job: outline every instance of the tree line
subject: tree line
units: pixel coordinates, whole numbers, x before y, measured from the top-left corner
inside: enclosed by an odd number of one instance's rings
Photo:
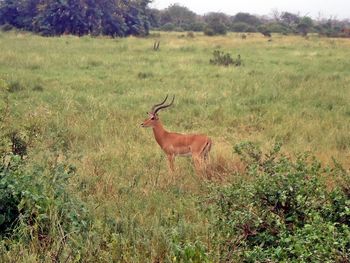
[[[131,35],[146,35],[149,31],[149,16],[147,7],[151,0],[51,0],[0,0],[0,24],[25,30],[36,32],[46,36],[68,34],[79,35],[79,36],[87,34],[96,35],[124,36]]]
[[[331,18],[314,20],[308,16],[304,16],[287,12],[280,12],[274,11],[272,17],[260,16],[240,12],[232,16],[223,13],[213,12],[203,15],[198,15],[186,7],[174,3],[164,10],[153,9],[149,7],[151,0],[0,0],[0,23],[3,29],[17,28],[38,33],[47,36],[67,34],[80,35],[106,35],[117,37],[132,35],[142,36],[148,34],[151,29],[169,31],[201,31],[208,35],[225,34],[230,31],[235,32],[260,32],[268,36],[271,32],[286,34],[299,34],[306,35],[311,32],[331,37],[350,37],[350,21]]]
[[[187,8],[178,4],[174,4],[163,10],[154,9],[150,10],[151,17],[150,18],[151,27],[166,31],[202,31],[208,35],[225,34],[230,31],[235,32],[260,32],[264,34],[274,33],[289,34],[300,34],[305,36],[309,33],[318,33],[325,36],[334,37],[350,37],[349,29],[350,27],[350,20],[339,20],[334,18],[324,19],[319,19],[315,20],[308,16],[303,16],[299,14],[295,14],[288,12],[279,12],[274,10],[271,17],[263,16],[258,16],[247,13],[240,12],[235,15],[231,16],[224,13],[217,12],[213,12],[203,15],[198,15]]]

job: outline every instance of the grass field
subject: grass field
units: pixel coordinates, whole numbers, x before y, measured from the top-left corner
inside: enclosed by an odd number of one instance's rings
[[[326,164],[334,157],[348,169],[350,165],[350,62],[348,58],[350,43],[349,39],[329,39],[312,36],[306,39],[298,36],[273,36],[271,41],[258,34],[250,34],[244,41],[237,33],[221,37],[207,37],[197,33],[193,39],[184,33],[155,33],[147,38],[130,38],[117,39],[64,36],[55,38],[45,38],[25,33],[0,33],[0,79],[8,84],[11,116],[7,121],[7,129],[22,132],[23,137],[29,138],[29,131],[35,131],[36,136],[30,143],[28,158],[37,163],[50,159],[75,164],[78,175],[70,180],[71,189],[86,202],[96,220],[89,237],[80,246],[80,250],[71,253],[68,245],[63,248],[62,259],[90,261],[159,262],[176,261],[181,253],[192,251],[210,251],[211,232],[207,216],[198,206],[201,198],[206,196],[209,184],[217,184],[236,180],[243,167],[233,152],[233,145],[243,141],[254,141],[266,150],[277,141],[283,143],[283,151],[292,156],[299,152],[309,151]],[[166,94],[176,95],[174,106],[160,113],[160,117],[167,130],[188,133],[204,133],[210,136],[214,143],[211,155],[211,173],[214,179],[210,183],[196,177],[190,158],[176,159],[174,174],[169,174],[166,159],[154,139],[151,129],[142,129],[140,125],[152,105],[161,101]],[[52,256],[48,251],[32,242],[27,246],[19,245],[7,253],[7,257],[29,262],[48,261]],[[215,49],[230,53],[234,59],[239,53],[244,63],[239,67],[212,66],[209,62]],[[160,51],[152,51],[154,40],[160,40]],[[209,261],[215,262],[215,255]],[[109,218],[114,222],[110,227]],[[116,229],[112,235],[110,229]]]

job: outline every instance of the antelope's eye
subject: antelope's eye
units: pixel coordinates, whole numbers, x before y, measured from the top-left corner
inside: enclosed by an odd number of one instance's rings
[[[155,118],[156,117],[151,117],[151,120],[154,120]]]

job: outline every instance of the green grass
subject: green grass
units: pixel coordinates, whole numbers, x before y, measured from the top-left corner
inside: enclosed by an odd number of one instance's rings
[[[34,126],[38,134],[29,147],[29,159],[40,163],[53,150],[57,155],[58,162],[62,159],[77,166],[78,177],[71,179],[72,189],[79,189],[79,196],[88,203],[97,223],[91,233],[100,233],[83,244],[79,252],[86,260],[142,262],[179,260],[174,251],[184,251],[196,242],[210,252],[210,228],[205,214],[198,209],[198,198],[206,195],[206,182],[196,177],[190,159],[176,159],[176,173],[169,174],[165,157],[156,143],[151,130],[139,127],[152,105],[162,100],[167,93],[176,95],[175,106],[160,113],[164,126],[171,131],[208,134],[213,140],[212,163],[213,174],[228,181],[235,180],[236,172],[242,168],[232,150],[235,143],[251,140],[268,149],[276,141],[282,141],[285,152],[292,154],[309,150],[327,164],[333,156],[346,167],[350,167],[350,88],[350,63],[348,59],[349,39],[326,39],[313,36],[307,39],[296,36],[273,36],[271,43],[263,36],[250,34],[245,41],[235,34],[222,37],[207,37],[197,33],[194,38],[184,38],[175,33],[161,33],[160,37],[115,39],[65,36],[56,38],[45,38],[25,33],[0,33],[0,78],[8,83],[11,90],[9,97],[12,116],[8,122],[9,128],[22,130]],[[235,58],[239,53],[243,61],[242,67],[222,67],[209,64],[214,49],[219,49]],[[8,254],[13,256],[19,251],[28,262],[39,261],[43,251],[34,245],[16,247]],[[153,51],[154,39],[160,39],[160,51]],[[106,218],[114,219],[116,226],[108,226]],[[69,255],[68,244],[65,253]]]

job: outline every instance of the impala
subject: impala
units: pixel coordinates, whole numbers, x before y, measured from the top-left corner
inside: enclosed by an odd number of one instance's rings
[[[169,107],[174,103],[175,95],[169,104],[165,105],[166,100],[167,102],[168,94],[160,104],[156,104],[152,107],[151,112],[148,113],[149,117],[140,125],[143,127],[152,127],[155,139],[167,156],[170,170],[174,172],[174,160],[176,156],[192,156],[195,166],[197,172],[198,172],[207,159],[212,143],[211,139],[205,135],[195,134],[184,134],[169,132],[164,129],[162,124],[157,113],[161,110]]]

